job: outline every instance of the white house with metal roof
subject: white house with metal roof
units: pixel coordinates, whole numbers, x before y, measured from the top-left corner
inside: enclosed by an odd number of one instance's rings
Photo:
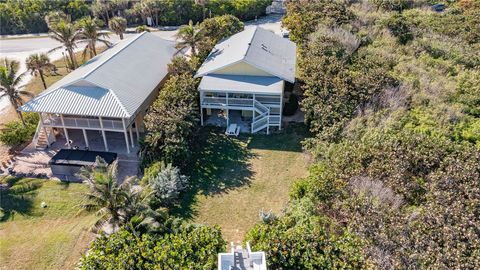
[[[138,139],[144,116],[147,109],[157,96],[159,88],[167,76],[167,66],[176,52],[174,42],[165,40],[150,33],[145,32],[120,42],[110,49],[90,60],[51,86],[46,90],[18,109],[24,112],[35,112],[40,114],[41,119],[34,138],[35,145],[39,148],[45,148],[55,140],[54,129],[63,133],[70,148],[69,130],[83,130],[85,145],[90,146],[86,131],[95,130],[103,137],[105,151],[109,151],[109,146],[107,142],[106,132],[118,132],[124,134],[127,151],[129,154]],[[136,139],[134,139],[133,130],[135,129]]]
[[[202,77],[199,87],[201,111],[201,125],[211,117],[216,117],[221,114],[226,120],[227,128],[232,123],[240,122],[247,123],[248,130],[252,133],[266,130],[268,134],[271,126],[281,128],[284,90],[286,82],[294,83],[295,79],[296,53],[296,44],[260,27],[250,27],[218,43],[209,55],[194,77]]]

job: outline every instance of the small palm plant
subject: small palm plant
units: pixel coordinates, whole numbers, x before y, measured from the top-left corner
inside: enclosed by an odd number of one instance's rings
[[[96,46],[96,42],[100,42],[104,44],[109,48],[112,44],[108,40],[104,39],[108,37],[109,34],[105,32],[100,32],[101,21],[89,17],[87,17],[80,20],[79,24],[78,24],[81,30],[80,33],[80,37],[82,38],[82,42],[86,42],[87,44],[83,52],[83,57],[85,60],[87,52],[88,52],[91,58],[97,55]]]
[[[76,59],[74,51],[77,45],[81,38],[81,33],[77,26],[69,21],[65,20],[59,19],[59,21],[50,22],[49,29],[50,29],[49,34],[52,39],[58,41],[63,45],[54,48],[48,52],[50,52],[64,48],[65,48],[68,54],[70,62],[70,67],[75,70],[78,66]]]
[[[11,61],[5,58],[2,66],[0,66],[0,98],[7,96],[11,104],[14,108],[18,115],[24,125],[26,125],[22,113],[18,109],[23,103],[22,96],[31,97],[34,95],[27,91],[21,90],[20,84],[22,80],[26,73],[24,73],[17,75],[19,65],[19,61]]]
[[[43,84],[45,90],[47,87],[45,80],[44,75],[45,72],[54,70],[55,69],[55,65],[53,65],[50,61],[49,57],[44,53],[40,54],[33,54],[28,57],[26,61],[26,66],[28,71],[30,71],[32,75],[39,75]]]
[[[123,39],[123,34],[125,31],[127,27],[127,21],[125,18],[121,17],[115,17],[111,19],[110,20],[108,24],[110,29],[114,32],[119,36],[122,41]]]
[[[202,45],[205,41],[205,37],[203,29],[198,25],[193,25],[193,22],[190,20],[188,25],[184,25],[179,29],[176,35],[177,41],[176,49],[177,47],[177,53],[182,51],[190,47],[193,57],[197,55],[197,48]]]
[[[134,178],[126,178],[122,184],[117,184],[117,169],[118,165],[116,160],[110,166],[101,158],[97,157],[95,166],[89,167],[85,167],[81,169],[80,177],[84,180],[91,189],[85,196],[87,201],[80,207],[89,212],[95,212],[98,217],[97,221],[93,227],[94,231],[98,231],[102,227],[107,224],[111,225],[114,231],[127,222],[126,215],[134,211],[128,206],[128,202],[132,200],[129,196],[131,195],[131,184]]]

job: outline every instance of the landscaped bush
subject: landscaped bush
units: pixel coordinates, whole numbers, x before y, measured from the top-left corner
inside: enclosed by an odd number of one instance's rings
[[[161,235],[144,234],[139,236],[125,230],[121,230],[108,236],[103,234],[92,243],[91,248],[86,255],[82,258],[79,264],[79,269],[216,269],[217,265],[217,254],[225,250],[226,243],[222,238],[220,230],[217,227],[211,228],[204,226],[195,227],[193,226],[178,228],[178,232]]]
[[[157,174],[152,177],[147,178],[148,183],[147,187],[152,191],[152,199],[155,205],[164,206],[172,205],[179,197],[181,191],[182,191],[187,187],[189,179],[187,176],[181,174],[180,170],[170,164],[166,165]]]
[[[199,118],[197,80],[193,78],[191,74],[184,74],[170,77],[163,87],[157,99],[151,106],[145,119],[146,133],[143,148],[141,153],[145,166],[160,159],[175,166],[184,166],[191,154],[191,141],[198,125]]]
[[[38,114],[32,113],[24,114],[25,125],[19,120],[15,120],[10,122],[6,124],[4,128],[0,133],[0,141],[5,144],[11,146],[16,146],[28,141],[32,139],[32,138],[35,133],[36,129],[39,119]]]

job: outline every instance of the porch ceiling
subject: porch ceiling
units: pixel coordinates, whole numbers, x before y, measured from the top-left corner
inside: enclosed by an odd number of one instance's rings
[[[211,74],[203,77],[199,86],[200,91],[229,92],[247,93],[270,94],[283,94],[284,83],[283,80],[277,77],[250,76],[238,75],[225,75]]]

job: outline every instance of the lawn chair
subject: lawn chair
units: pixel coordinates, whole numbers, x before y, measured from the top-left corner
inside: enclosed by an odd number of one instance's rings
[[[228,136],[238,136],[240,131],[240,127],[236,124],[230,124],[227,128],[226,132],[224,133]]]

